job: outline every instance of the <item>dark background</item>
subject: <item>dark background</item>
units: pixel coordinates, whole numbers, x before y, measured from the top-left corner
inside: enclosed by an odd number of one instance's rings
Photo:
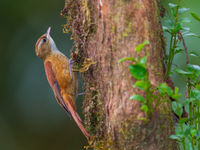
[[[54,0],[48,1],[50,0],[20,0],[16,1],[10,0],[1,0],[0,3],[0,59],[0,104],[0,150],[65,150],[80,150],[88,143],[72,119],[70,119],[57,103],[46,79],[42,60],[36,57],[34,47],[37,40],[47,29],[50,25],[52,28],[51,35],[54,39],[58,48],[68,56],[73,43],[70,39],[70,35],[67,35],[62,32],[62,25],[65,24],[65,20],[58,15],[64,6],[64,0],[60,1]],[[182,0],[182,6],[191,8],[189,12],[195,12],[200,15],[200,0]],[[198,54],[200,49],[199,43],[199,39],[193,38],[187,38],[186,43],[190,51],[196,51]],[[184,15],[190,18],[192,22],[185,25],[191,27],[192,31],[200,35],[200,23],[191,18],[190,14],[188,13]],[[185,58],[183,54],[176,55],[175,64],[184,67],[185,63]],[[177,86],[184,87],[184,81],[178,76],[174,74],[173,78]],[[79,115],[81,111],[81,96],[77,99]],[[191,62],[194,63],[199,64],[199,58],[191,58]],[[161,1],[166,4],[170,1]],[[180,91],[184,91],[183,87]]]
[[[45,33],[48,27],[52,26],[51,35],[56,43],[58,48],[68,56],[73,43],[70,39],[70,35],[63,34],[62,30],[62,26],[65,22],[64,18],[60,17],[59,14],[64,5],[64,0],[60,1],[54,0],[31,0],[20,0],[16,1],[10,0],[0,2],[0,16],[1,20],[0,27],[0,65],[1,69],[0,76],[0,145],[0,150],[64,150],[82,150],[84,145],[87,145],[87,141],[73,120],[71,120],[57,103],[47,81],[45,74],[42,60],[36,57],[34,48],[37,40],[41,35]],[[76,100],[79,105],[78,109],[80,114],[81,100],[80,98]]]

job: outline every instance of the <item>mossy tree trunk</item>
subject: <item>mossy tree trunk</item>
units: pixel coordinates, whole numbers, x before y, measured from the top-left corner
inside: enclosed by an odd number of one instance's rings
[[[164,49],[163,37],[162,32],[159,11],[159,5],[157,0],[70,0],[66,0],[65,6],[61,14],[66,17],[67,21],[66,27],[72,31],[72,36],[74,40],[74,47],[77,53],[83,58],[90,58],[97,63],[92,65],[89,70],[83,73],[85,91],[86,93],[83,105],[85,120],[85,126],[93,137],[90,142],[91,146],[97,149],[124,150],[177,150],[176,143],[168,138],[174,132],[170,105],[167,103],[162,103],[150,117],[148,124],[139,118],[145,117],[144,112],[140,110],[141,104],[128,98],[136,93],[143,94],[131,86],[135,81],[128,69],[129,62],[118,63],[118,59],[125,57],[134,57],[138,55],[135,50],[136,46],[146,40],[151,43],[142,50],[141,56],[149,54],[147,64],[149,75],[149,79],[152,85],[156,86],[164,81],[163,55]]]

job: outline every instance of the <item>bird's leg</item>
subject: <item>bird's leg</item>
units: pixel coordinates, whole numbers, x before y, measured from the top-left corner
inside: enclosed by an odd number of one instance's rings
[[[72,79],[72,73],[71,66],[74,62],[70,57],[69,62],[69,71],[71,79]]]

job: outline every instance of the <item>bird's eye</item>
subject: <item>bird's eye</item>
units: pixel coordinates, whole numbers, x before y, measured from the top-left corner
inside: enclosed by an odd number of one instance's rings
[[[46,42],[46,38],[47,37],[43,38],[43,42]]]

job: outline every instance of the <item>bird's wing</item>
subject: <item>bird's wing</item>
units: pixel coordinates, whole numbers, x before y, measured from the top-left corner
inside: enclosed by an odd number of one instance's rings
[[[64,109],[68,114],[71,118],[71,114],[69,112],[61,94],[60,89],[56,76],[56,74],[53,69],[52,65],[50,61],[46,61],[44,65],[45,66],[45,70],[47,78],[48,81],[53,91],[57,101],[58,101],[58,102]]]
[[[46,61],[45,64],[45,70],[47,78],[48,81],[54,92],[54,94],[58,102],[67,112],[70,117],[72,116],[75,121],[76,122],[78,126],[86,137],[87,138],[91,137],[85,129],[78,114],[75,110],[75,106],[73,102],[73,100],[71,96],[67,94],[63,94],[63,98],[61,94],[59,85],[57,80],[55,71],[53,69],[52,65],[50,61]],[[63,99],[64,97],[65,101]],[[65,102],[66,100],[66,104]]]

